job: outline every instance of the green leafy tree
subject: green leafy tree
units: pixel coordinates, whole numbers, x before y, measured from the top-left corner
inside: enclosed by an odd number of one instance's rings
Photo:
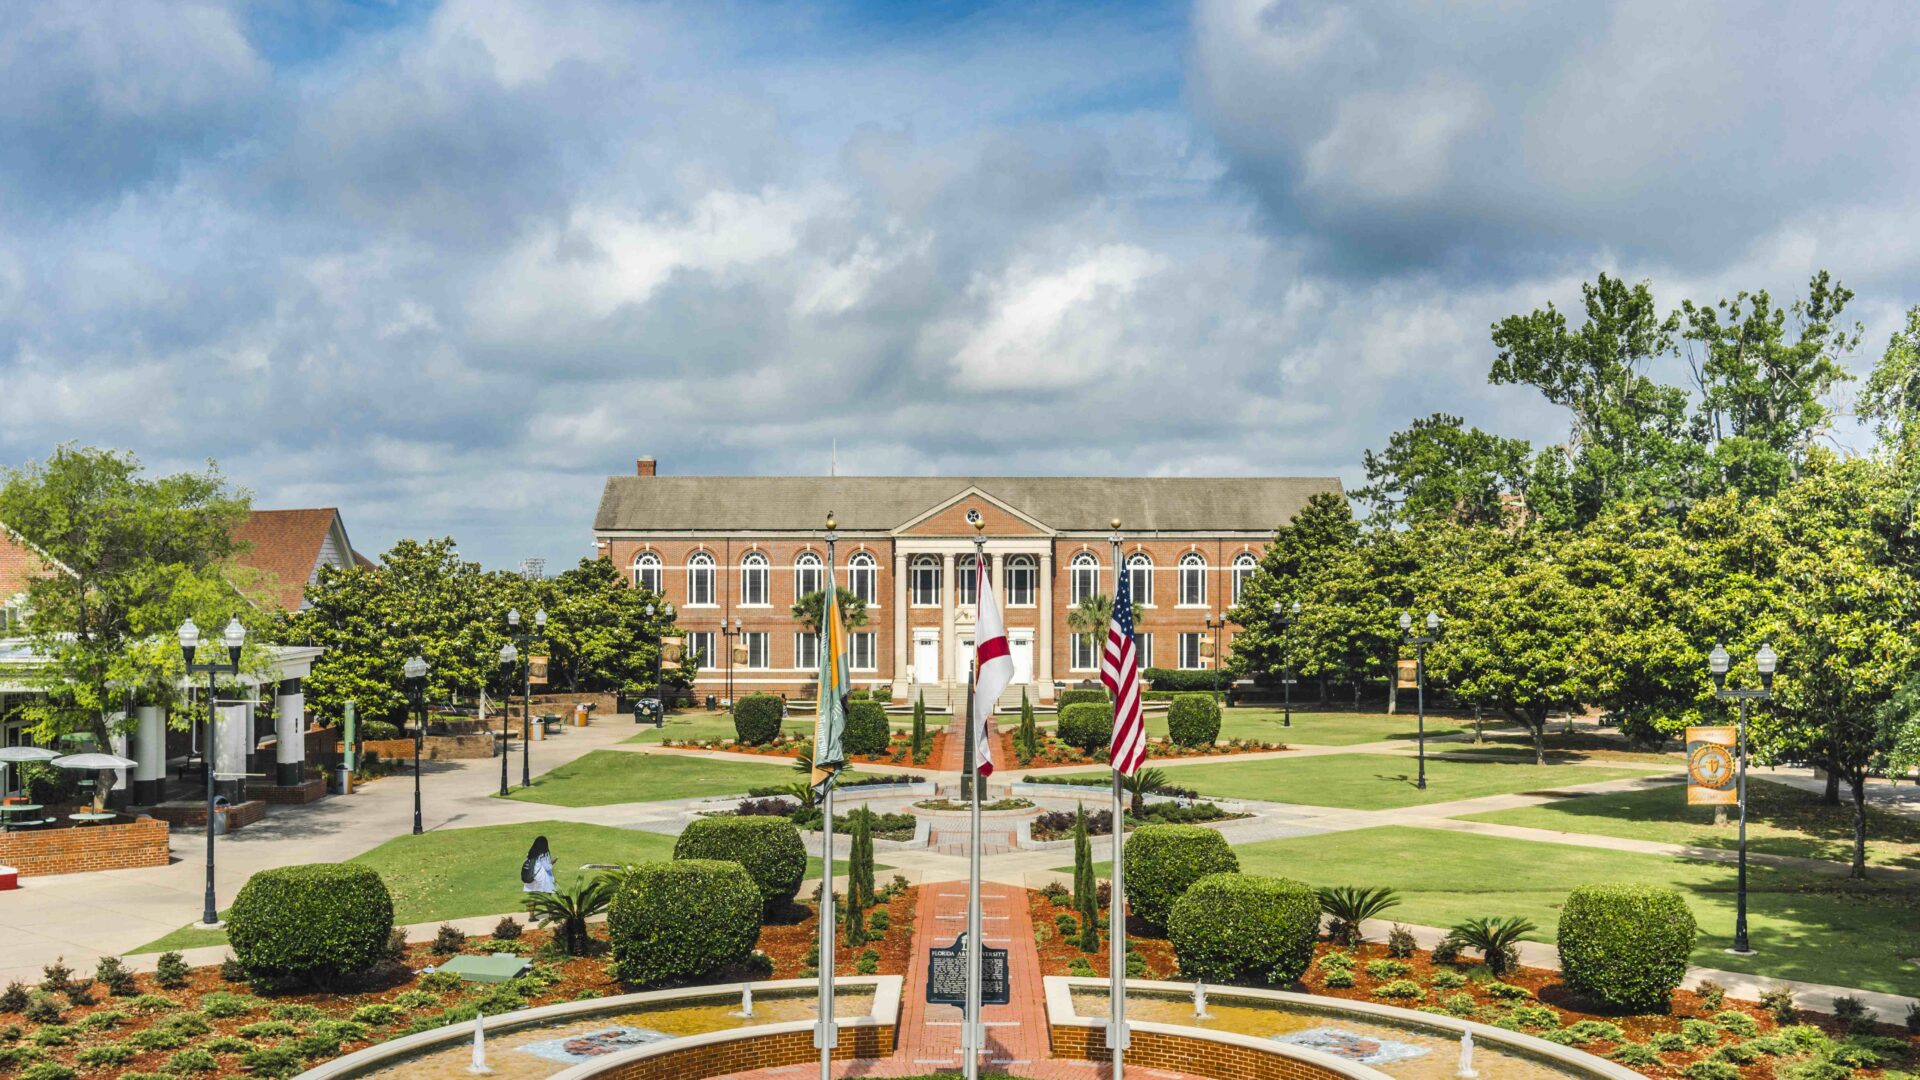
[[[1319,678],[1324,701],[1327,679],[1344,674],[1339,664],[1357,651],[1339,641],[1339,621],[1328,610],[1328,600],[1322,590],[1328,583],[1357,572],[1355,562],[1362,534],[1346,499],[1332,492],[1313,495],[1291,521],[1278,529],[1230,617],[1243,628],[1235,637],[1230,664],[1236,676],[1258,674],[1279,675],[1290,666],[1297,675]],[[1289,625],[1284,621],[1294,602],[1301,603],[1301,617]]]
[[[502,581],[505,593],[519,592],[518,605],[524,615],[543,608],[550,615],[544,638],[549,659],[549,684],[573,691],[613,691],[637,696],[655,685],[655,666],[660,636],[672,628],[664,598],[643,587],[631,585],[609,559],[586,557],[576,566],[550,578],[514,585],[512,578]]]
[[[1097,642],[1103,640],[1111,621],[1113,606],[1113,596],[1096,592],[1085,595],[1067,614],[1067,623],[1069,630],[1078,635],[1089,635]]]
[[[1905,497],[1910,516],[1915,493],[1920,491],[1920,304],[1908,309],[1903,327],[1891,335],[1888,346],[1866,380],[1856,406],[1860,416],[1871,423],[1877,437],[1877,454],[1890,466]]]
[[[1810,279],[1807,298],[1794,301],[1787,310],[1774,306],[1767,291],[1743,292],[1710,306],[1683,301],[1684,337],[1700,394],[1694,425],[1696,438],[1707,447],[1718,487],[1759,495],[1772,494],[1796,474],[1815,438],[1829,429],[1833,412],[1825,398],[1837,384],[1849,378],[1841,359],[1858,345],[1862,333],[1857,323],[1850,329],[1838,321],[1853,292],[1834,282],[1824,269]],[[1787,326],[1790,312],[1797,332],[1790,341]]]
[[[1687,393],[1657,381],[1646,373],[1653,363],[1673,351],[1679,316],[1660,316],[1648,283],[1631,284],[1605,274],[1582,287],[1585,323],[1572,330],[1565,315],[1552,306],[1503,319],[1492,327],[1492,343],[1500,350],[1488,376],[1491,383],[1529,385],[1571,413],[1571,442],[1566,489],[1577,522],[1592,520],[1604,507],[1624,499],[1682,500],[1689,495],[1701,453],[1687,429]]]
[[[1463,524],[1504,525],[1516,515],[1508,496],[1525,496],[1530,478],[1530,448],[1525,440],[1501,437],[1467,426],[1460,417],[1437,412],[1392,435],[1383,452],[1364,451],[1363,462],[1369,484],[1352,492],[1355,498],[1372,505],[1373,522],[1386,526],[1428,521],[1455,521]]]
[[[27,637],[46,663],[30,675],[40,693],[21,707],[37,739],[45,742],[82,732],[106,749],[110,735],[127,727],[120,714],[139,703],[173,704],[184,663],[175,631],[190,616],[211,641],[236,616],[251,631],[242,667],[258,671],[271,622],[242,594],[263,595],[265,583],[231,563],[239,549],[233,535],[248,513],[248,495],[229,487],[212,463],[203,471],[150,478],[133,454],[67,445],[59,446],[47,460],[7,470],[0,478],[0,521],[59,564],[51,572],[27,581]],[[184,726],[188,715],[176,709],[174,721]]]

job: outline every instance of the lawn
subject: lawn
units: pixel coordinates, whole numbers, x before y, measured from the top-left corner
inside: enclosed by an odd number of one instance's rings
[[[675,836],[599,825],[554,821],[443,830],[397,837],[348,861],[373,867],[381,875],[394,899],[396,926],[522,911],[525,897],[519,878],[521,864],[535,836],[546,835],[556,862],[556,884],[564,887],[590,871],[580,870],[583,863],[625,863],[671,859]],[[150,952],[225,944],[225,934],[184,928],[134,951]],[[810,878],[820,873],[820,859],[809,856],[807,873]],[[845,871],[845,860],[836,860],[836,873]]]
[[[1728,825],[1714,826],[1712,807],[1686,806],[1683,785],[1645,790],[1580,796],[1547,804],[1470,815],[1468,820],[1732,850],[1738,843],[1736,808],[1728,808]],[[1852,857],[1852,812],[1850,804],[1833,807],[1821,805],[1818,796],[1798,788],[1750,776],[1748,838],[1750,852],[1847,861]],[[1868,864],[1920,869],[1920,819],[1867,807]]]
[[[1499,794],[1523,792],[1647,775],[1640,769],[1519,764],[1499,761],[1456,761],[1428,758],[1426,790],[1416,788],[1416,762],[1412,757],[1380,754],[1340,754],[1308,757],[1259,759],[1250,761],[1214,760],[1199,764],[1161,766],[1170,782],[1212,796],[1370,810],[1401,808]]]
[[[1396,715],[1368,713],[1293,710],[1291,726],[1283,726],[1284,710],[1266,707],[1223,708],[1220,738],[1309,745],[1348,745],[1387,740],[1416,740],[1417,718],[1411,713]],[[1454,717],[1427,716],[1426,731],[1429,736],[1461,731],[1462,722]],[[1156,712],[1146,715],[1150,737],[1167,737],[1167,713]]]
[[[669,715],[662,727],[657,728],[649,724],[638,725],[638,733],[623,741],[633,744],[656,744],[669,739],[677,741],[703,741],[735,738],[736,732],[732,716],[726,713],[711,713],[701,712]],[[782,722],[782,732],[792,737],[809,737],[813,731],[814,720],[807,716],[791,716]]]
[[[508,798],[567,807],[579,807],[742,794],[753,788],[787,785],[802,779],[790,764],[728,761],[671,752],[652,754],[598,749],[535,778],[531,787],[516,789]]]
[[[1344,884],[1387,885],[1401,892],[1405,902],[1388,916],[1416,924],[1443,927],[1477,916],[1523,915],[1539,924],[1532,940],[1552,941],[1560,904],[1571,886],[1591,882],[1638,882],[1668,885],[1682,890],[1702,927],[1692,962],[1702,966],[1898,993],[1911,993],[1920,980],[1920,970],[1906,958],[1920,956],[1920,922],[1912,917],[1920,892],[1916,886],[1858,885],[1841,878],[1760,866],[1750,867],[1750,935],[1757,955],[1742,958],[1723,952],[1731,943],[1735,904],[1735,873],[1732,865],[1405,827],[1383,828],[1259,842],[1236,849],[1244,871],[1286,876],[1320,886]]]

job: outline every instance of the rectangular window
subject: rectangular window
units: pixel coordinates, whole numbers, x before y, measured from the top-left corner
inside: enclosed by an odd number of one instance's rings
[[[1075,559],[1071,567],[1070,590],[1070,603],[1077,605],[1086,597],[1098,593],[1098,563],[1090,556],[1080,556]]]
[[[800,632],[795,634],[795,668],[803,671],[817,670],[819,661],[819,635],[815,633]]]
[[[693,631],[687,633],[685,647],[686,659],[697,662],[703,668],[712,666],[717,656],[714,647],[715,634],[711,631]]]
[[[1152,565],[1143,557],[1136,556],[1128,565],[1128,582],[1132,601],[1136,606],[1154,607]]]
[[[851,670],[868,671],[876,670],[875,653],[875,636],[872,632],[852,633],[849,638],[850,652],[850,666]]]
[[[1142,669],[1154,666],[1153,661],[1153,635],[1149,633],[1136,633],[1135,638],[1136,653],[1139,665]]]
[[[1206,592],[1206,569],[1204,564],[1190,560],[1182,563],[1179,570],[1179,604],[1186,606],[1203,606],[1207,603]]]
[[[1037,568],[1029,558],[1021,557],[1010,561],[1006,568],[1006,602],[1008,606],[1021,607],[1034,605],[1037,588]]]
[[[910,571],[910,582],[912,593],[912,605],[922,607],[938,607],[941,603],[940,593],[942,572],[939,562],[929,559],[914,562]]]
[[[1079,671],[1097,670],[1098,660],[1094,647],[1094,634],[1073,634],[1071,638],[1071,649],[1070,666],[1072,670]]]
[[[1201,653],[1202,633],[1180,633],[1179,638],[1179,668],[1185,670],[1200,670],[1206,668]]]
[[[876,580],[877,574],[876,566],[871,557],[861,554],[854,557],[848,564],[848,588],[853,594],[870,607],[878,605],[878,597]]]
[[[796,567],[796,599],[821,590],[821,569],[817,563],[803,562]]]
[[[747,650],[746,668],[766,668],[770,666],[768,646],[768,634],[764,632],[747,632],[742,635],[742,642]]]

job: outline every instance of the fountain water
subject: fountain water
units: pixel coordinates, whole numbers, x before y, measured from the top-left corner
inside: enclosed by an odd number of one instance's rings
[[[467,1071],[474,1074],[491,1074],[493,1070],[487,1065],[485,1044],[484,1015],[476,1015],[474,1023],[472,1062]]]
[[[753,993],[751,984],[743,984],[741,991],[741,1001],[739,1010],[731,1015],[738,1018],[749,1019],[754,1016]]]
[[[1473,1067],[1473,1056],[1474,1046],[1471,1031],[1462,1033],[1460,1044],[1460,1057],[1457,1075],[1462,1078],[1473,1078],[1479,1076]]]
[[[1206,989],[1204,980],[1196,980],[1193,987],[1193,998],[1194,1018],[1198,1020],[1205,1020],[1211,1018],[1206,1009]]]

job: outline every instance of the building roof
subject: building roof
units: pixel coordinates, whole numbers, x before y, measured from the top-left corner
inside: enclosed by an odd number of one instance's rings
[[[303,603],[305,586],[315,573],[330,533],[337,527],[345,535],[336,507],[286,510],[254,510],[235,532],[235,539],[248,546],[235,560],[242,565],[274,576],[272,598],[284,611],[299,611]],[[352,558],[350,547],[344,558]]]
[[[1120,477],[696,477],[614,476],[607,479],[595,522],[595,531],[817,531],[830,510],[845,531],[887,531],[951,502],[973,487],[1057,532],[1107,532],[1109,520],[1118,516],[1130,537],[1149,532],[1269,532],[1293,519],[1313,494],[1342,492],[1335,477],[1124,478]]]

